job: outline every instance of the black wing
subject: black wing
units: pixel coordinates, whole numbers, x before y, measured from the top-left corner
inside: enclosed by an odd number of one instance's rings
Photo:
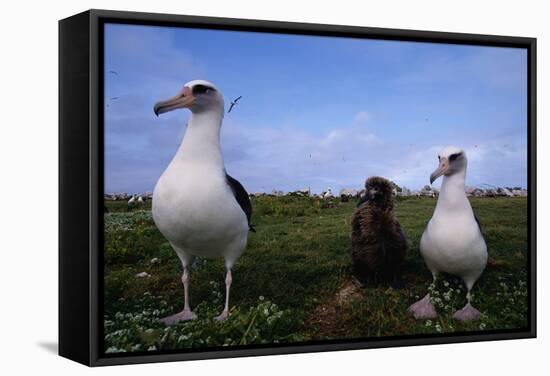
[[[234,100],[235,103],[242,98],[242,96],[240,96],[238,97]]]
[[[233,101],[230,105],[230,109],[229,107],[228,113],[230,113],[235,104]]]
[[[474,211],[474,217],[478,225],[479,229],[481,233],[482,234],[483,234],[483,230],[482,229],[481,224],[476,214],[475,213]]]
[[[252,207],[250,199],[245,189],[240,182],[232,177],[226,173],[226,180],[234,195],[236,200],[242,209],[246,216],[248,221],[250,231],[256,232],[250,222],[252,213]]]

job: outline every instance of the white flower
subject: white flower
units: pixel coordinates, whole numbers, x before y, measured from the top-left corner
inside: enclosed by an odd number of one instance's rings
[[[432,323],[432,322],[431,320],[427,320],[425,323],[426,328],[427,327],[431,327]]]

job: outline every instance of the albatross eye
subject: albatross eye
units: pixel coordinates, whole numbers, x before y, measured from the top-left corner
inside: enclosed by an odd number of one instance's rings
[[[456,160],[460,155],[460,153],[458,153],[450,155],[449,160],[452,161]]]
[[[192,90],[193,94],[193,95],[209,93],[210,91],[214,91],[214,89],[205,85],[202,85],[198,84],[200,85],[195,85]]]

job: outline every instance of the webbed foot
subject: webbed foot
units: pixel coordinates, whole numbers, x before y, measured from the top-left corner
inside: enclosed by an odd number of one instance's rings
[[[223,310],[221,314],[215,317],[215,320],[218,321],[224,321],[229,315],[228,311],[227,310]]]
[[[173,315],[160,319],[166,326],[169,326],[181,321],[185,321],[192,320],[197,318],[196,314],[191,311],[192,310],[187,309]]]
[[[480,319],[481,313],[469,303],[467,303],[464,307],[456,312],[453,316],[456,320],[461,321],[471,321]]]
[[[438,316],[434,306],[431,302],[430,296],[428,293],[426,296],[417,302],[411,305],[408,310],[411,314],[412,313],[415,319],[432,319]]]

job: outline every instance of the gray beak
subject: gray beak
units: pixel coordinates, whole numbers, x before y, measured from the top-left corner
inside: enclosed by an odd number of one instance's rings
[[[157,117],[160,114],[168,112],[176,109],[183,108],[187,108],[192,105],[195,99],[191,91],[188,87],[184,87],[179,93],[170,99],[158,102],[154,106],[154,112]]]
[[[449,169],[449,162],[447,158],[441,158],[440,161],[438,168],[430,175],[430,184],[434,184],[432,183],[439,177],[447,173]]]

